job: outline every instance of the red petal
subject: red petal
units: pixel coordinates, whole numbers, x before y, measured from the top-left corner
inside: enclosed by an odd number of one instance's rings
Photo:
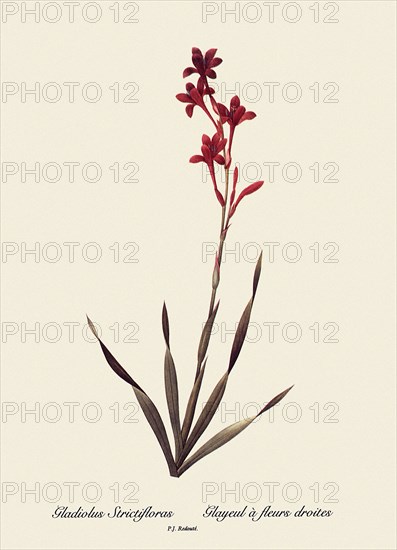
[[[228,139],[224,138],[223,139],[222,138],[217,146],[217,152],[218,152],[224,149],[225,146],[227,142],[227,140]]]
[[[245,107],[244,107],[240,105],[236,110],[234,114],[233,115],[233,122],[236,126],[237,125],[241,122],[240,121],[246,110]]]
[[[192,54],[198,54],[202,56],[202,53],[200,49],[196,47],[193,47],[192,50]]]
[[[211,140],[209,136],[205,134],[203,134],[202,137],[202,143],[207,146],[210,147],[211,145]]]
[[[191,103],[192,101],[191,97],[187,94],[183,93],[180,93],[176,95],[176,99],[177,99],[182,102],[187,103]]]
[[[234,210],[235,210],[240,202],[245,196],[253,193],[259,189],[263,185],[264,181],[258,181],[254,183],[253,183],[244,189],[240,194],[234,206]]]
[[[209,149],[206,145],[202,145],[201,149],[205,162],[209,165],[211,165],[212,161],[212,157]]]
[[[221,165],[224,165],[225,164],[225,160],[223,156],[219,154],[215,156],[214,161]]]
[[[187,67],[183,72],[183,78],[189,76],[194,73],[197,73],[197,69],[193,67]]]
[[[215,147],[217,146],[221,138],[221,134],[220,136],[219,132],[216,132],[212,137],[212,143],[214,146]]]
[[[256,117],[256,114],[254,112],[248,111],[241,117],[240,122],[241,123],[246,120],[250,120]]]
[[[201,107],[205,106],[204,105],[204,102],[201,95],[200,94],[196,88],[192,88],[190,92],[190,95],[194,102]]]
[[[215,48],[211,48],[213,49],[208,50],[205,55],[205,60],[208,67],[208,62],[212,61],[217,51],[217,49]]]
[[[208,66],[208,68],[213,68],[221,64],[223,60],[220,58],[216,58],[212,59]]]
[[[191,103],[186,106],[185,110],[189,118],[193,117],[192,116],[195,105]]]
[[[204,157],[200,155],[195,155],[191,157],[189,161],[191,163],[195,163],[204,162]]]
[[[192,59],[193,64],[196,68],[199,71],[204,69],[203,59],[202,54],[200,54],[196,53],[198,54],[193,54]]]
[[[189,94],[190,92],[193,88],[195,88],[194,84],[189,82],[186,85],[186,89]]]
[[[207,69],[205,73],[209,78],[214,79],[217,77],[216,72],[212,69]]]
[[[229,114],[229,112],[227,108],[222,104],[218,102],[217,104],[219,113],[222,116],[227,117]]]
[[[239,107],[240,105],[240,100],[238,96],[236,95],[231,99],[230,106],[235,108],[235,109]]]

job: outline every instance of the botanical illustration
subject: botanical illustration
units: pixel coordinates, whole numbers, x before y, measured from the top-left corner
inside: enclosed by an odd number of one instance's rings
[[[199,414],[195,415],[207,362],[207,354],[214,322],[218,312],[217,290],[219,285],[224,244],[233,218],[234,222],[240,204],[244,198],[260,189],[264,181],[258,181],[238,190],[239,174],[237,166],[233,168],[233,147],[238,126],[255,118],[255,113],[246,110],[236,94],[227,106],[218,102],[209,81],[217,76],[215,70],[223,61],[216,55],[217,49],[209,49],[204,56],[199,48],[192,48],[192,65],[183,71],[183,77],[198,77],[196,84],[188,82],[184,93],[177,94],[176,98],[186,105],[185,109],[188,117],[192,117],[195,110],[202,112],[210,128],[209,134],[202,134],[200,154],[192,155],[190,163],[205,163],[210,175],[216,200],[219,204],[220,214],[219,242],[212,274],[210,304],[199,341],[196,367],[192,386],[183,419],[180,414],[178,380],[170,343],[170,332],[167,308],[163,304],[162,325],[165,343],[164,374],[165,393],[174,441],[174,452],[172,452],[168,436],[158,409],[148,395],[118,362],[99,337],[94,324],[88,319],[89,326],[98,340],[106,360],[115,373],[132,387],[139,404],[159,443],[168,465],[170,476],[179,477],[198,461],[227,443],[250,425],[254,420],[279,402],[288,392],[292,386],[279,394],[268,402],[257,415],[239,421],[227,427],[212,437],[194,452],[193,450],[211,422],[224,395],[229,378],[235,366],[246,337],[261,272],[262,254],[258,260],[254,272],[251,296],[243,312],[237,327],[226,371],[216,385]],[[224,171],[224,188],[220,189],[216,175],[215,164],[220,165]]]

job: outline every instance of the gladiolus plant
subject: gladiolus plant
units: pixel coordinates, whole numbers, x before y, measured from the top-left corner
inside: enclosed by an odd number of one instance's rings
[[[195,463],[231,440],[252,423],[255,419],[278,403],[290,390],[292,386],[271,399],[258,414],[230,425],[211,438],[192,454],[193,449],[213,418],[225,392],[228,379],[240,353],[245,339],[261,272],[262,253],[257,262],[253,279],[252,295],[240,319],[235,335],[227,369],[207,399],[205,405],[195,421],[196,408],[207,363],[207,355],[212,329],[219,307],[216,296],[220,280],[220,274],[224,243],[233,217],[242,200],[260,189],[264,182],[258,181],[245,187],[238,193],[237,189],[239,177],[237,165],[232,171],[232,148],[236,130],[239,125],[256,117],[254,112],[246,110],[237,95],[232,98],[228,107],[216,100],[214,90],[209,83],[209,79],[216,79],[215,69],[223,60],[216,56],[217,49],[209,49],[204,56],[199,48],[192,48],[192,65],[183,71],[183,77],[198,76],[196,85],[188,81],[184,93],[177,94],[176,98],[186,105],[185,110],[189,118],[193,116],[194,110],[203,112],[213,130],[210,135],[202,134],[200,154],[194,154],[190,159],[191,164],[204,163],[208,168],[216,198],[220,205],[221,219],[218,248],[212,274],[212,287],[208,315],[203,327],[198,348],[196,370],[184,417],[181,423],[177,374],[170,346],[170,333],[167,307],[163,304],[162,323],[165,345],[164,374],[165,393],[175,446],[173,454],[164,424],[157,408],[147,394],[118,362],[100,339],[93,323],[88,319],[89,326],[99,342],[106,360],[115,373],[131,386],[142,410],[159,442],[168,465],[170,476],[179,477]],[[225,172],[225,188],[220,190],[216,176],[215,163],[222,166]]]

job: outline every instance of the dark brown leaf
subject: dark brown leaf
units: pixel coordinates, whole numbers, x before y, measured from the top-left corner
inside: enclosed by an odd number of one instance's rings
[[[227,443],[235,437],[251,424],[251,423],[263,413],[278,403],[290,390],[294,386],[292,386],[281,393],[271,400],[258,414],[246,419],[241,420],[222,430],[210,439],[179,467],[178,474],[181,475],[189,468],[198,461],[214,451]]]
[[[196,379],[189,398],[186,410],[182,428],[182,442],[184,446],[188,436],[191,426],[193,420],[197,402],[199,394],[201,387],[203,377],[205,370],[207,360],[205,360],[199,372],[197,379]]]
[[[179,411],[179,404],[178,385],[176,371],[173,359],[168,346],[165,353],[164,370],[164,375],[165,389],[169,415],[175,442],[175,460],[178,461],[182,448],[182,441]]]
[[[103,353],[109,365],[116,374],[125,381],[129,384],[143,392],[143,390],[132,378],[127,372],[119,363],[104,344],[99,337],[95,327],[91,320],[87,317],[88,323],[91,330],[99,342]]]
[[[179,465],[183,462],[188,455],[211,421],[217,409],[225,391],[228,378],[228,373],[226,372],[215,387],[203,409],[190,435],[187,440],[180,458]]]
[[[169,340],[170,333],[169,330],[169,325],[168,314],[165,302],[163,303],[162,316],[162,325],[164,337],[166,343],[168,347],[170,347]]]
[[[255,270],[254,274],[253,285],[253,297],[255,297],[261,273],[262,261],[263,252],[261,251],[260,255],[257,261]]]
[[[230,373],[233,367],[236,362],[244,343],[248,328],[253,305],[261,272],[262,251],[257,261],[253,279],[253,291],[252,296],[243,313],[238,325],[233,343],[229,363],[228,372]]]
[[[140,406],[158,441],[162,449],[169,468],[170,475],[174,477],[178,477],[176,465],[172,454],[165,428],[159,413],[154,404],[147,395],[147,394],[134,387],[134,391]]]
[[[212,313],[207,320],[204,326],[201,336],[198,350],[197,369],[197,376],[198,374],[206,354],[208,347],[210,339],[214,321],[219,307],[219,300],[218,302],[212,312]]]
[[[131,385],[143,412],[149,423],[159,442],[168,465],[171,476],[178,477],[175,461],[174,461],[165,428],[157,408],[146,393],[132,378],[119,363],[100,339],[94,325],[91,320],[87,317],[90,328],[100,344],[103,353],[109,365],[115,373],[125,381]]]
[[[230,373],[233,367],[236,362],[241,350],[244,343],[250,320],[251,313],[253,304],[253,298],[251,298],[246,307],[242,315],[237,328],[232,347],[229,363],[228,372]]]
[[[257,415],[257,417],[259,416],[274,406],[285,397],[285,396],[293,387],[293,385],[288,388],[279,394],[270,401],[267,404]]]

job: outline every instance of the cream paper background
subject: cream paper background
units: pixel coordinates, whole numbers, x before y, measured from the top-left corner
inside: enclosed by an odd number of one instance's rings
[[[223,24],[220,12],[202,23],[202,2],[140,2],[135,24],[113,23],[112,3],[101,2],[102,18],[93,25],[83,20],[79,4],[74,24],[67,23],[67,11],[58,23],[22,21],[18,14],[2,25],[2,81],[32,84],[54,82],[100,83],[104,97],[90,104],[76,91],[76,102],[22,101],[19,93],[3,102],[3,162],[99,162],[104,176],[96,184],[84,181],[79,171],[71,184],[65,171],[57,184],[11,176],[3,185],[3,242],[25,243],[59,243],[63,255],[57,263],[16,254],[3,258],[3,330],[16,325],[18,332],[3,345],[2,401],[16,413],[2,416],[2,479],[17,489],[3,504],[2,543],[5,549],[249,548],[256,549],[395,549],[394,520],[393,218],[394,202],[394,3],[390,2],[339,2],[338,24],[313,23],[312,3],[301,1],[302,19],[293,25],[277,12],[272,25],[262,7],[262,19],[252,23],[253,10],[237,24],[230,15]],[[297,162],[304,170],[300,182],[288,183],[279,175],[241,205],[228,235],[228,251],[239,245],[244,254],[228,254],[222,272],[219,319],[230,331],[250,296],[256,249],[265,242],[280,242],[272,263],[267,252],[252,318],[255,326],[233,373],[224,399],[230,414],[215,419],[208,435],[241,418],[244,406],[252,402],[262,404],[293,383],[295,387],[285,401],[291,419],[300,410],[299,422],[284,420],[279,405],[272,423],[269,415],[178,479],[170,478],[158,444],[140,412],[137,423],[126,423],[124,405],[135,401],[130,389],[109,370],[96,343],[89,343],[83,333],[86,311],[102,328],[104,340],[157,404],[169,427],[163,392],[161,314],[162,300],[167,300],[183,409],[191,383],[200,328],[208,306],[212,260],[202,261],[202,243],[217,241],[219,210],[209,182],[201,182],[200,167],[187,164],[189,156],[199,152],[201,133],[212,131],[199,111],[189,120],[173,96],[184,89],[181,70],[190,64],[191,46],[217,47],[224,62],[218,69],[219,80],[231,88],[253,82],[263,91],[258,101],[242,101],[259,116],[237,129],[234,156],[240,163]],[[91,481],[102,489],[96,510],[112,511],[116,503],[110,486],[120,483],[120,503],[125,510],[145,507],[176,512],[172,520],[51,519],[56,504],[89,509],[93,506],[82,497],[83,486]],[[248,517],[220,522],[202,516],[209,503],[226,510],[271,506],[275,509],[331,509],[331,518],[267,518],[254,523]],[[233,336],[214,335],[202,399],[224,370]],[[274,103],[269,102],[263,82],[297,82],[303,89],[302,100],[290,104],[277,91]],[[299,323],[303,338],[294,344],[283,340],[280,327],[270,344],[263,322]],[[139,164],[138,183],[114,183],[108,167],[115,162]],[[114,103],[109,87],[114,83],[138,82],[138,103]],[[312,163],[336,162],[340,167],[337,183],[313,182]],[[109,247],[116,243],[137,242],[139,263],[115,262]],[[338,103],[313,102],[313,82],[325,83],[339,83]],[[338,343],[313,342],[312,324],[338,323]],[[309,248],[314,243],[338,243],[337,263],[317,262]],[[122,338],[132,331],[121,328],[128,322],[139,324],[138,343],[115,342],[111,326],[119,322]],[[294,263],[282,259],[280,248],[291,241],[302,246],[302,259]],[[95,264],[82,259],[81,248],[88,242],[98,243],[103,257]],[[82,408],[93,401],[103,414],[98,423],[84,420]],[[168,533],[167,525],[197,525],[197,533]],[[75,262],[68,261],[65,242],[78,242]],[[39,342],[20,332],[38,322]],[[37,403],[40,416],[21,416],[21,409]],[[66,482],[78,482],[74,503],[69,503]],[[69,422],[66,402],[77,402],[74,422]],[[38,501],[22,492],[38,483]],[[74,340],[70,343],[66,323],[77,322]],[[137,484],[136,503],[121,502]],[[113,403],[119,402],[121,422],[113,422]],[[59,342],[50,343],[55,324],[61,328]],[[274,503],[269,500],[268,482],[276,483]],[[215,493],[204,502],[203,492],[210,482]],[[317,503],[310,487],[317,483],[321,492]],[[320,407],[320,422],[314,422],[314,403]],[[130,13],[132,8],[119,3],[120,14]],[[323,421],[338,408],[334,423]],[[57,423],[47,419],[61,410]],[[223,491],[237,486],[238,496]],[[96,410],[87,406],[84,414],[93,416]],[[329,13],[320,2],[321,17]],[[335,489],[334,502],[325,502]],[[237,2],[237,10],[249,9]]]

